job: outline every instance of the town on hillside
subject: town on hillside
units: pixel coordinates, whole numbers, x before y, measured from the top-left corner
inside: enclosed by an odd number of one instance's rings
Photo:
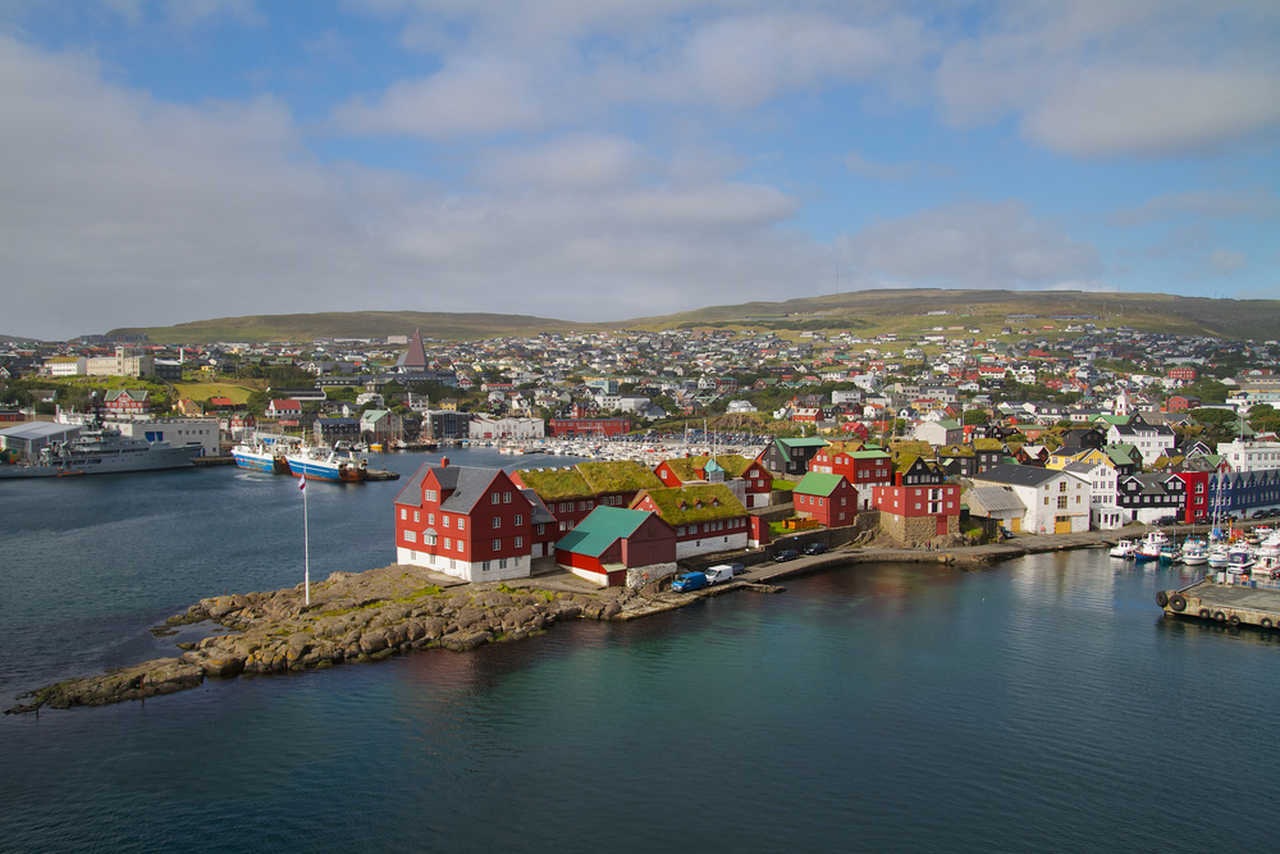
[[[552,562],[598,584],[639,586],[674,572],[679,560],[766,546],[781,534],[822,529],[914,548],[1141,525],[1249,519],[1280,509],[1280,342],[1225,340],[1098,327],[1088,317],[1019,317],[994,336],[959,323],[912,335],[704,328],[538,335],[462,342],[426,339],[417,331],[377,339],[175,347],[89,336],[66,342],[9,341],[0,354],[0,461],[18,466],[50,442],[67,440],[92,406],[130,435],[196,446],[204,456],[224,456],[230,447],[290,437],[313,444],[416,449],[479,443],[526,455],[551,452],[592,458],[570,467],[529,465],[512,472],[439,461],[422,465],[394,497],[396,559],[475,581],[523,577]]]

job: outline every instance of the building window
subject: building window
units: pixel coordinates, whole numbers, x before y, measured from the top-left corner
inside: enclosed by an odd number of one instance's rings
[[[420,511],[416,510],[414,512],[414,519],[415,523],[420,522]]]
[[[498,560],[499,565],[499,569],[503,569],[507,568],[507,558],[502,558]]]
[[[437,535],[433,532],[428,531],[424,533],[424,542],[426,545],[433,546],[437,544]]]
[[[519,549],[523,548],[523,536],[516,536],[514,539],[514,548]]]
[[[492,529],[499,529],[501,526],[501,517],[497,516],[492,518]]]
[[[417,542],[417,535],[415,531],[407,530],[404,533],[404,540],[407,542]]]
[[[429,512],[427,516],[427,523],[432,526],[435,522],[435,517],[433,512]]]
[[[437,491],[433,489],[425,489],[424,492],[424,498],[426,501],[433,502],[437,501]]]
[[[401,507],[400,516],[401,520],[407,520],[407,510]]]
[[[535,532],[537,535],[541,535],[544,533],[545,525],[542,523],[538,523],[535,527]]]
[[[506,490],[503,494],[503,503],[511,503],[511,497],[512,493]]]
[[[518,527],[523,524],[523,518],[522,514],[516,514],[514,518],[514,525]]]
[[[465,526],[466,518],[460,516],[457,520],[457,529],[460,531],[465,530]]]
[[[492,540],[492,551],[499,551],[501,548],[501,539],[497,538]]]
[[[443,549],[447,550],[451,549],[451,539],[447,537],[443,539]]]
[[[1068,505],[1068,496],[1064,495],[1060,495],[1058,498],[1057,505],[1058,509],[1066,509]]]
[[[442,527],[450,527],[450,517],[446,514],[442,513],[441,517]]]
[[[495,492],[491,494],[491,503],[495,505],[500,504],[500,498],[499,493]]]

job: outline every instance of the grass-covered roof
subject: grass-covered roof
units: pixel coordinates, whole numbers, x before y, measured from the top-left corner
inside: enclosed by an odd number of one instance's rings
[[[669,468],[684,482],[700,479],[697,472],[705,467],[710,457],[703,455],[697,456],[673,458],[665,461]],[[738,455],[716,455],[715,460],[725,472],[726,478],[731,479],[740,478],[754,460]]]
[[[562,469],[527,469],[518,471],[521,480],[545,501],[554,501],[589,497],[595,494],[578,468],[564,468]]]
[[[591,494],[638,491],[642,489],[660,488],[664,485],[651,470],[639,462],[631,461],[595,461],[579,463],[576,467],[583,477],[591,490]]]
[[[724,484],[699,484],[689,486],[648,489],[638,496],[635,503],[641,502],[646,494],[658,509],[659,514],[668,524],[675,525],[739,517],[747,515],[746,509],[742,504]]]

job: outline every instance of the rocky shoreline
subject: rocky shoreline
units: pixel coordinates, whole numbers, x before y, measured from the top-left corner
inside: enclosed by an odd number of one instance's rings
[[[778,592],[768,582],[844,564],[875,562],[939,562],[971,570],[1030,553],[1097,547],[1113,542],[1118,532],[1090,532],[1072,535],[1044,535],[1015,544],[958,547],[940,551],[874,548],[842,549],[780,565],[769,562],[748,566],[742,579],[684,595],[662,592],[658,581],[642,589],[554,590],[537,587],[538,578],[502,584],[471,584],[437,575],[419,567],[392,565],[359,573],[337,572],[311,587],[312,605],[305,605],[302,586],[273,591],[208,597],[151,630],[158,635],[172,634],[178,626],[209,622],[231,631],[180,644],[180,656],[155,659],[92,676],[65,680],[23,694],[5,714],[21,714],[51,708],[104,705],[177,692],[199,686],[207,678],[233,678],[242,674],[275,674],[327,668],[338,664],[374,661],[411,650],[437,648],[464,652],[486,643],[516,640],[541,632],[556,622],[570,619],[629,620],[682,607],[702,598],[739,589]]]
[[[181,625],[210,621],[231,631],[188,644],[178,657],[155,659],[94,676],[70,679],[27,692],[5,714],[21,714],[49,707],[97,706],[160,695],[197,687],[207,678],[230,678],[245,674],[273,674],[326,668],[337,664],[378,660],[405,651],[437,647],[461,652],[488,643],[522,639],[542,631],[555,622],[572,619],[614,620],[672,607],[648,598],[657,591],[637,591],[615,588],[592,593],[560,591],[492,584],[443,586],[418,568],[395,565],[358,573],[338,572],[312,587],[312,604],[306,607],[301,586],[281,590],[204,598],[153,631],[161,636]]]

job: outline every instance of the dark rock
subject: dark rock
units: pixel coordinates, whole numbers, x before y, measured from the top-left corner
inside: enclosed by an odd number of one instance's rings
[[[365,654],[370,654],[378,652],[387,647],[387,640],[386,631],[381,629],[376,629],[367,631],[360,636],[359,645],[360,651]]]

